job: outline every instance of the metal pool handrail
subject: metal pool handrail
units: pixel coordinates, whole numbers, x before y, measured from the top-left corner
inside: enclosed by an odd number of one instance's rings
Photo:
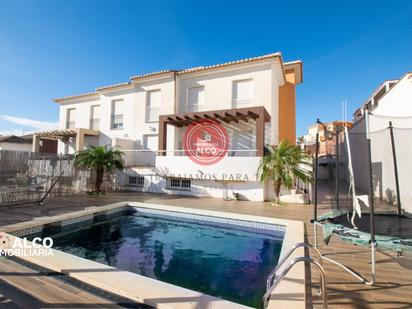
[[[327,295],[327,283],[324,269],[319,263],[312,258],[308,257],[297,257],[291,261],[279,275],[275,279],[272,286],[268,289],[262,299],[263,304],[263,308],[267,307],[270,297],[270,296],[273,291],[294,265],[300,262],[306,262],[310,263],[314,265],[318,268],[321,275],[321,291],[323,302],[323,308],[326,309],[328,308]]]
[[[301,247],[305,247],[309,249],[312,249],[316,254],[318,256],[320,265],[322,266],[322,258],[321,254],[318,249],[307,243],[303,242],[301,243],[296,243],[281,260],[275,268],[269,275],[267,279],[266,286],[266,290],[269,290],[271,285],[272,285],[272,281],[276,274],[286,261],[292,254],[296,249]]]

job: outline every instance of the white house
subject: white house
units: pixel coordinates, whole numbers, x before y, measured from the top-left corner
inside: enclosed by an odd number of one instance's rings
[[[265,144],[276,144],[284,138],[295,144],[295,86],[302,82],[302,61],[283,62],[280,52],[267,55],[209,66],[178,70],[169,70],[133,76],[127,82],[97,88],[93,92],[54,99],[60,106],[60,130],[36,133],[34,145],[42,138],[51,136],[59,138],[59,153],[73,153],[90,145],[105,145],[116,146],[124,151],[127,168],[118,180],[123,187],[136,190],[220,197],[231,197],[234,192],[243,199],[262,200],[271,198],[271,189],[259,183],[256,176],[258,166]],[[208,118],[220,123],[228,132],[230,143],[226,156],[216,164],[206,166],[198,165],[185,155],[181,138],[188,126],[196,120]]]
[[[32,144],[31,140],[17,136],[13,135],[8,135],[6,136],[0,136],[0,150],[20,151],[24,151],[29,152],[32,150]]]
[[[396,178],[391,136],[389,125],[391,121],[397,167],[399,184],[399,193],[402,209],[412,213],[412,193],[410,189],[412,185],[411,177],[412,169],[412,146],[411,142],[412,134],[412,72],[408,72],[398,80],[387,81],[380,85],[368,99],[354,114],[355,125],[350,131],[350,136],[353,146],[352,151],[356,185],[367,193],[369,181],[367,169],[367,155],[365,139],[366,123],[364,116],[366,107],[371,111],[369,118],[369,128],[371,143],[371,149],[374,192],[376,196],[395,204],[397,203]],[[359,110],[364,110],[360,114]]]

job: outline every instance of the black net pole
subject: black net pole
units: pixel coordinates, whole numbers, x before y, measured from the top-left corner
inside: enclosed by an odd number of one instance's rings
[[[393,159],[394,168],[395,178],[396,191],[397,201],[397,212],[400,216],[401,212],[401,201],[400,196],[399,179],[398,174],[397,161],[395,145],[393,130],[392,122],[390,120],[389,122],[389,126],[391,142]]]
[[[335,155],[336,159],[335,170],[335,193],[336,205],[336,209],[339,210],[339,128],[337,125],[336,130],[336,136]]]
[[[374,243],[375,241],[375,232],[374,213],[374,209],[373,188],[372,170],[371,151],[371,142],[369,138],[368,138],[367,142],[369,161],[368,163],[369,167],[369,194],[370,214],[370,222],[371,242]]]
[[[374,201],[373,194],[374,196],[373,183],[373,178],[372,159],[371,146],[371,142],[369,134],[369,112],[370,111],[366,110],[366,136],[367,140],[368,162],[369,184],[369,194],[370,216],[370,224],[371,242],[374,247],[375,241],[375,231],[374,210]]]
[[[316,136],[316,142],[315,155],[314,174],[314,218],[313,218],[316,223],[317,220],[317,216],[318,196],[318,164],[319,144],[319,134],[317,131]]]

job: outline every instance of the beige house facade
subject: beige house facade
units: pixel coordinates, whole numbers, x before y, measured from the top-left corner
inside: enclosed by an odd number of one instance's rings
[[[59,131],[39,133],[39,137],[53,135],[59,138],[58,153],[70,154],[83,149],[91,145],[104,145],[115,146],[124,152],[127,169],[118,178],[122,187],[133,190],[197,195],[230,198],[237,196],[251,200],[261,200],[270,199],[269,190],[257,181],[256,172],[265,144],[277,145],[280,140],[287,139],[294,143],[296,139],[296,86],[302,82],[302,61],[284,62],[280,53],[266,55],[214,65],[197,67],[183,70],[169,70],[133,76],[127,82],[96,88],[93,92],[54,99],[59,106]],[[228,132],[230,144],[226,157],[217,164],[206,167],[198,166],[185,156],[181,137],[194,117],[198,118],[209,117],[222,124]],[[261,117],[253,111],[257,108],[263,113]],[[210,175],[206,180],[200,175]]]

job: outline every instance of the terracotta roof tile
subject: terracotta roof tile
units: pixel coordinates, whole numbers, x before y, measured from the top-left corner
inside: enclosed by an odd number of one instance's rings
[[[165,70],[143,74],[131,76],[129,80],[134,80],[142,78],[150,77],[164,74],[169,73],[183,74],[201,71],[210,69],[219,68],[227,66],[251,62],[273,58],[277,57],[281,57],[281,52],[273,53],[255,57],[247,58],[242,59],[218,64],[206,66],[200,66],[186,69],[178,70]],[[109,89],[131,85],[130,81],[105,86],[97,87],[95,91],[91,92],[74,95],[53,99],[53,101],[57,102],[63,100],[75,98],[85,96],[98,94],[99,91]],[[283,63],[286,65],[290,64],[301,63],[299,59],[298,61],[287,62]]]

